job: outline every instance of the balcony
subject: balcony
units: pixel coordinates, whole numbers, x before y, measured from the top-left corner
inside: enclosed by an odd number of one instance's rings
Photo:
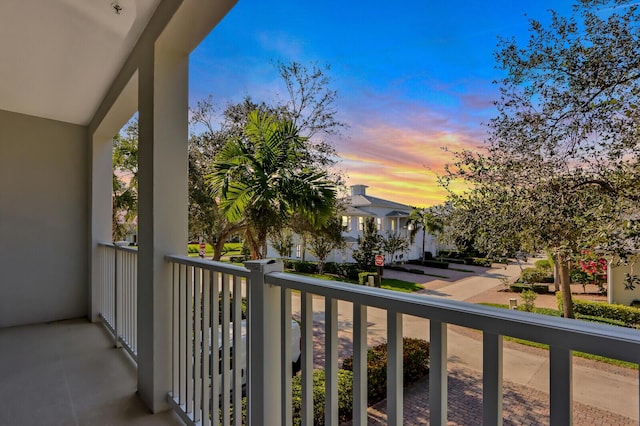
[[[638,377],[618,382],[606,381],[607,373],[588,370],[572,362],[571,351],[576,350],[634,362],[640,361],[640,333],[633,330],[496,309],[461,302],[395,293],[378,289],[320,280],[282,273],[280,263],[267,261],[248,262],[246,268],[181,256],[165,256],[172,270],[171,386],[165,391],[174,413],[150,415],[136,395],[136,251],[107,244],[100,246],[100,316],[107,331],[84,321],[71,321],[1,330],[2,355],[3,381],[1,391],[3,406],[0,424],[36,424],[45,411],[64,423],[174,424],[180,420],[188,424],[215,424],[211,419],[221,419],[220,424],[236,424],[228,404],[213,403],[215,399],[239,406],[244,372],[228,367],[240,363],[241,351],[211,351],[212,343],[218,341],[223,348],[239,347],[241,309],[235,294],[248,298],[247,410],[250,424],[291,424],[291,396],[291,356],[286,343],[290,341],[290,316],[300,319],[302,334],[303,419],[311,421],[311,373],[314,367],[326,369],[326,424],[337,424],[337,362],[347,353],[354,353],[354,424],[527,424],[581,424],[603,420],[609,424],[636,424],[638,420]],[[386,327],[389,352],[387,401],[367,409],[365,363],[367,342],[377,327]],[[428,339],[431,345],[430,376],[412,388],[402,388],[401,335]],[[503,360],[514,357],[512,351],[504,348],[503,335],[550,344],[549,359],[535,364],[528,355],[521,355],[519,371],[508,371],[509,379],[503,377]],[[473,346],[462,346],[473,354],[461,353],[459,327],[481,331]],[[591,380],[590,388],[600,388],[601,406],[592,405],[581,386]],[[529,375],[533,371],[530,387],[522,386],[517,376]],[[422,321],[423,327],[407,326],[410,321]],[[536,389],[545,381],[550,393]]]

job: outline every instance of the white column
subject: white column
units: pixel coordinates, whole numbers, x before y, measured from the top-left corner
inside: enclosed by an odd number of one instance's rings
[[[142,60],[139,74],[139,200],[138,215],[139,237],[138,274],[138,392],[149,408],[155,412],[168,409],[167,394],[171,387],[170,365],[171,343],[171,268],[163,257],[168,254],[185,254],[187,242],[188,173],[187,160],[188,120],[188,53],[162,50],[157,47]]]
[[[97,286],[99,281],[98,258],[98,243],[107,243],[112,241],[112,190],[112,135],[94,134],[91,138],[91,168],[90,172],[91,180],[91,201],[89,217],[91,222],[91,238],[89,243],[91,283],[89,287],[89,310],[88,314],[91,321],[97,321],[99,310],[99,292]]]

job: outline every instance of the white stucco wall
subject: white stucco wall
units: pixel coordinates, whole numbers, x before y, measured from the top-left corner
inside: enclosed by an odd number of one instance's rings
[[[625,290],[624,278],[626,273],[631,273],[635,275],[640,275],[640,256],[634,256],[629,259],[629,264],[612,267],[608,268],[608,283],[609,287],[608,292],[608,301],[611,303],[626,305],[630,305],[633,300],[640,300],[640,286],[636,286],[634,290]]]
[[[88,147],[85,127],[3,111],[0,110],[0,327],[50,321],[85,316],[87,312],[87,256],[86,243],[88,236],[87,212],[88,204]]]

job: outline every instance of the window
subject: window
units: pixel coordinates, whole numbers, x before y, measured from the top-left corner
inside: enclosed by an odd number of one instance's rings
[[[381,231],[382,229],[382,218],[376,218],[376,227],[378,231]]]
[[[364,229],[364,217],[358,217],[358,229],[361,231],[365,230]]]
[[[342,229],[348,231],[352,230],[351,229],[350,222],[350,217],[348,216],[342,216]]]
[[[395,232],[396,228],[396,223],[393,219],[391,222],[391,231],[394,232]]]
[[[301,257],[301,245],[299,244],[297,245],[296,246],[296,257],[299,258]]]

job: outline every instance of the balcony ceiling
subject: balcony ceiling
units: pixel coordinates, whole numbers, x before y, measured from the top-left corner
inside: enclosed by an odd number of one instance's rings
[[[114,8],[115,0],[2,0],[0,4],[0,85],[0,109],[15,112],[84,125],[88,124],[99,104],[161,0],[117,0],[122,9],[118,15]]]

